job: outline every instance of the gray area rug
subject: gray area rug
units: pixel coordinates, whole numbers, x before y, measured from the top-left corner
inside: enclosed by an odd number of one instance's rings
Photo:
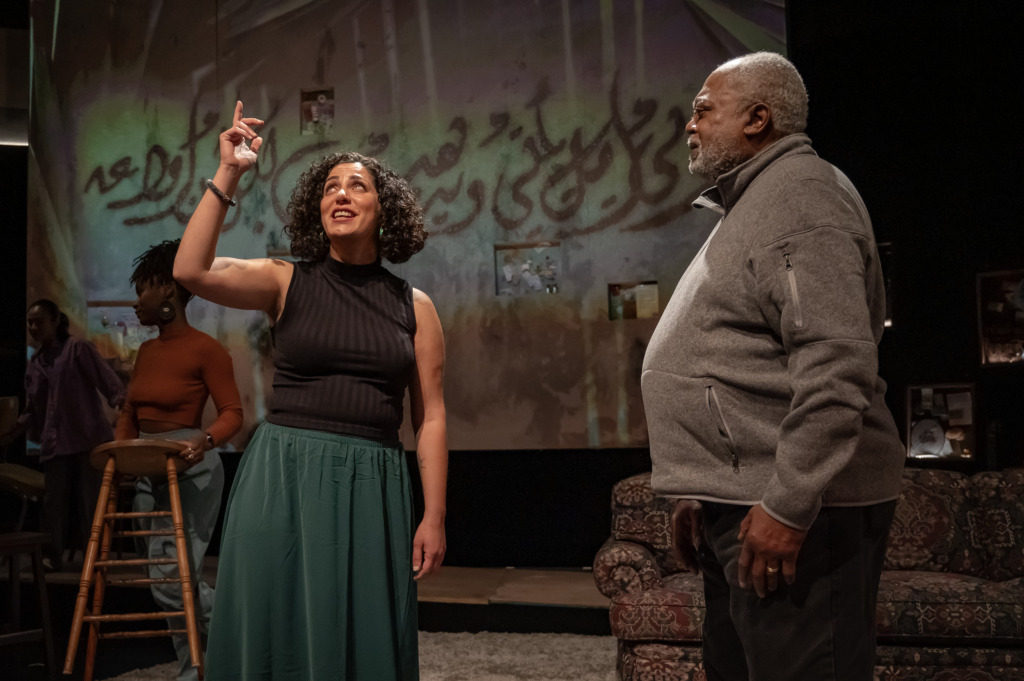
[[[589,636],[569,634],[439,633],[420,632],[420,681],[615,681],[616,638],[609,636]],[[169,663],[120,675],[108,681],[173,681],[177,663]]]

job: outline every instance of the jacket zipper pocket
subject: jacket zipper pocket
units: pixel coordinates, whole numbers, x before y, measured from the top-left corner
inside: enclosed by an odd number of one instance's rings
[[[713,385],[706,385],[706,404],[710,415],[715,423],[720,435],[724,441],[726,449],[730,457],[734,473],[740,473],[740,464],[735,445],[731,432],[724,418],[718,398],[714,391]]]
[[[791,261],[791,257],[789,253],[783,254],[785,261],[785,268],[792,295],[794,310],[794,320],[796,328],[802,328],[803,322],[801,304],[799,293],[796,280],[796,275]]]

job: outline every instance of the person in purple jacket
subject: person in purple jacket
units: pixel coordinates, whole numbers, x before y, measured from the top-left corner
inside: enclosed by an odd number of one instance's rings
[[[0,443],[6,444],[25,433],[40,445],[40,461],[45,477],[42,529],[52,536],[44,563],[50,569],[60,569],[65,549],[69,542],[73,527],[78,526],[81,540],[87,539],[100,484],[100,472],[92,468],[87,455],[91,449],[113,439],[112,426],[102,407],[101,393],[111,408],[119,409],[125,398],[125,386],[91,343],[70,334],[68,318],[52,300],[40,299],[30,304],[27,314],[28,332],[38,346],[27,366],[25,377],[26,403],[15,426],[0,437]]]

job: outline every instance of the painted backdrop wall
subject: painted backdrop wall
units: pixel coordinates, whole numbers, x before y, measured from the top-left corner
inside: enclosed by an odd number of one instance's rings
[[[239,257],[289,257],[282,231],[290,188],[311,159],[345,147],[383,158],[410,181],[423,201],[430,235],[425,251],[392,270],[432,296],[445,330],[448,352],[446,391],[452,449],[525,449],[638,446],[647,443],[639,387],[640,361],[657,317],[619,320],[618,299],[609,304],[609,285],[657,282],[656,309],[662,309],[680,275],[714,224],[689,206],[702,187],[686,170],[685,126],[693,98],[710,69],[732,56],[761,48],[785,52],[784,4],[727,0],[289,0],[130,0],[32,1],[28,265],[28,298],[54,297],[122,372],[130,371],[134,350],[153,330],[139,328],[130,307],[132,259],[152,244],[180,236],[201,193],[198,182],[216,169],[216,140],[240,98],[247,114],[266,119],[258,169],[246,176],[226,221],[217,253]],[[261,313],[228,310],[196,299],[189,307],[190,321],[229,348],[244,401],[247,426],[234,442],[242,448],[263,414],[272,375],[268,322]]]

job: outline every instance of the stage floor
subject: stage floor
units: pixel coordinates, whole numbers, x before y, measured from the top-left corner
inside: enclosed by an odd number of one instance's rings
[[[597,591],[591,571],[582,569],[535,569],[446,566],[419,585],[419,627],[422,631],[534,633],[561,633],[609,635],[608,600]],[[173,660],[173,652],[165,638],[104,642],[103,653],[98,659],[98,678],[105,678],[134,668]],[[76,593],[81,579],[82,557],[80,553],[64,569],[46,574],[59,665],[64,660]],[[31,644],[16,652],[9,649],[0,654],[0,679],[42,681],[45,677],[42,644]],[[105,609],[116,612],[133,612],[153,607],[147,586],[111,586],[107,589]],[[38,626],[36,597],[28,562],[23,558],[20,573],[23,624]],[[215,586],[217,557],[208,557],[204,563],[204,580]],[[142,569],[136,566],[111,569],[118,574],[137,577]],[[75,668],[78,675],[84,663],[85,645],[80,643]],[[7,568],[0,571],[0,584],[7,581]],[[0,603],[0,612],[6,609],[7,603]],[[134,558],[134,554],[124,553],[123,558]]]
[[[538,569],[443,566],[441,570],[418,585],[418,599],[422,603],[477,605],[501,604],[512,605],[535,605],[601,609],[607,611],[610,602],[597,590],[591,571],[579,569]],[[47,573],[47,582],[51,585],[78,585],[81,578],[82,558],[78,553],[75,562],[65,565],[63,570]],[[204,562],[204,580],[212,586],[216,586],[217,557],[207,557]],[[137,575],[142,571],[137,566],[111,569],[111,575]],[[32,581],[27,560],[23,560],[22,581]],[[124,553],[123,558],[134,558],[134,554]],[[0,580],[6,581],[6,570]]]

